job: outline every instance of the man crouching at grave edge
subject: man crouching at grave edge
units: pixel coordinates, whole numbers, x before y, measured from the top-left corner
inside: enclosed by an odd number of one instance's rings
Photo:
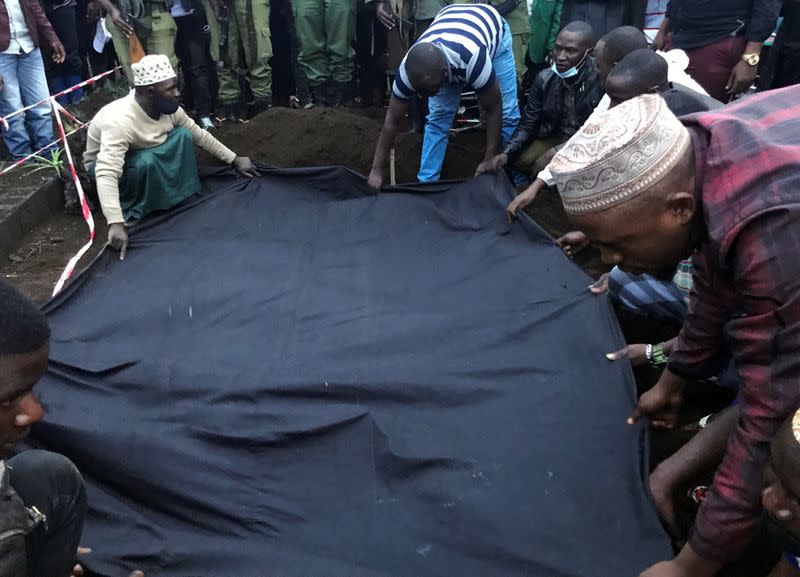
[[[149,55],[132,65],[134,89],[126,96],[104,106],[93,119],[89,127],[84,162],[88,174],[95,178],[101,206],[109,226],[108,245],[120,252],[120,260],[124,259],[128,243],[127,226],[153,212],[174,207],[199,191],[200,184],[193,144],[198,146],[248,178],[259,174],[249,158],[238,156],[192,120],[180,107],[180,93],[176,74],[166,55]]]

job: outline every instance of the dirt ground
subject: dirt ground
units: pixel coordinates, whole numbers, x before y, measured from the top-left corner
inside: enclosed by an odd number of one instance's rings
[[[248,123],[222,126],[214,133],[219,139],[241,154],[274,166],[287,167],[342,165],[364,174],[368,173],[380,128],[379,118],[382,110],[352,109],[343,111],[327,109],[295,110],[275,108],[263,113]],[[0,264],[0,273],[4,274],[32,299],[40,303],[46,302],[66,263],[88,239],[88,230],[81,216],[70,214],[54,214],[37,228],[26,235],[5,262]],[[484,137],[481,132],[461,132],[451,138],[443,170],[443,178],[457,179],[471,176],[481,157]],[[416,180],[422,136],[405,132],[397,138],[396,161],[398,183]],[[93,247],[79,263],[79,269],[87,265],[104,246],[107,229],[101,211],[94,211],[97,234]],[[100,92],[74,110],[78,118],[86,119],[114,97],[110,93]],[[83,139],[71,140],[73,156],[80,159]],[[198,150],[198,163],[213,164],[217,161]],[[0,195],[6,186],[12,186],[12,180],[4,182],[0,178]]]
[[[241,154],[274,166],[287,167],[343,165],[366,175],[369,171],[383,111],[378,109],[340,111],[327,109],[301,110],[273,108],[245,124],[223,126],[214,133],[219,139]],[[32,299],[41,304],[47,300],[67,261],[88,240],[88,229],[79,215],[54,214],[24,238],[12,253],[11,260],[0,264],[0,271]],[[655,464],[679,448],[692,434],[691,426],[699,417],[722,407],[726,400],[713,391],[700,388],[683,419],[688,428],[669,433],[657,433],[652,436],[651,464]],[[451,135],[443,171],[443,179],[459,179],[470,177],[482,156],[484,134],[477,131]],[[547,231],[556,236],[566,232],[569,227],[559,200],[555,194],[544,192],[529,208],[529,212]],[[397,179],[400,183],[414,181],[418,167],[421,141],[420,135],[405,132],[398,137],[396,148]],[[666,339],[675,334],[676,328],[644,322],[631,316],[622,315],[621,322],[629,342],[651,342],[656,337]],[[749,554],[744,561],[724,572],[725,577],[756,577],[764,572],[756,567],[763,558]],[[595,277],[608,269],[600,261],[598,252],[590,247],[577,257],[578,264]],[[87,265],[105,244],[106,226],[101,213],[96,210],[97,234],[94,245],[79,264],[79,269]],[[79,118],[86,118],[117,95],[101,92],[80,106],[76,112]],[[655,375],[646,371],[636,374],[641,386],[652,385]],[[686,498],[683,514],[688,524],[691,518],[692,507]],[[197,157],[201,164],[215,162],[200,152]],[[73,152],[77,157],[83,151],[73,148]],[[0,182],[0,194],[7,183]]]

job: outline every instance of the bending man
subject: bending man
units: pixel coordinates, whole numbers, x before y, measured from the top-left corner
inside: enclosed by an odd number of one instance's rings
[[[169,209],[195,194],[200,187],[193,144],[197,145],[246,176],[254,177],[258,173],[248,157],[239,157],[194,122],[179,106],[180,96],[176,75],[166,55],[149,55],[132,65],[135,91],[103,107],[90,124],[84,161],[87,171],[96,178],[98,195],[103,212],[109,225],[108,244],[113,248],[121,251],[120,258],[124,259],[127,242],[126,224],[140,219],[153,211]]]
[[[422,183],[439,179],[447,144],[448,135],[464,88],[473,88],[486,112],[486,149],[479,173],[500,150],[501,141],[509,138],[519,122],[515,68],[511,35],[507,24],[495,9],[487,5],[455,4],[442,9],[428,29],[406,55],[397,72],[385,121],[379,138],[369,179],[369,186],[378,191],[384,183],[389,151],[392,147],[400,122],[415,95],[429,97],[429,112],[425,128],[421,162],[418,178]]]
[[[693,255],[694,279],[685,322],[658,383],[641,397],[629,423],[650,415],[654,425],[673,426],[685,382],[715,375],[728,349],[732,354],[740,383],[741,413],[708,496],[699,509],[692,536],[676,558],[657,565],[642,573],[647,577],[711,577],[723,564],[738,555],[748,543],[759,520],[761,484],[772,438],[800,401],[800,260],[796,259],[800,244],[800,132],[797,120],[800,109],[800,86],[750,97],[720,110],[677,119],[659,95],[642,95],[590,119],[556,156],[550,165],[569,218],[600,248],[602,260],[632,274],[648,273],[668,280],[680,260]]]

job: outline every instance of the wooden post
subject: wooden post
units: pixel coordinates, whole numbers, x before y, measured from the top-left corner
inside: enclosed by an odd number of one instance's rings
[[[390,151],[390,184],[394,186],[396,183],[395,159],[395,150],[393,147]]]

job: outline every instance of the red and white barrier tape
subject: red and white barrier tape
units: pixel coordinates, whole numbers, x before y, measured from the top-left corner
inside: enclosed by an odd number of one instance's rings
[[[41,100],[38,102],[15,111],[3,117],[0,117],[0,124],[2,124],[7,131],[9,128],[8,119],[18,115],[47,102],[54,98],[60,97],[79,89],[93,84],[99,80],[112,74],[122,67],[119,66],[111,70],[95,76],[60,92]]]
[[[65,132],[61,115],[64,110],[62,106],[56,101],[56,95],[50,98],[56,121],[66,155],[71,175],[76,187],[80,202],[83,216],[89,230],[89,240],[69,261],[59,279],[54,289],[53,294],[54,298],[61,291],[65,283],[73,274],[78,262],[89,249],[92,245],[95,237],[95,226],[93,217],[75,168],[72,156],[67,139],[68,135]]]

